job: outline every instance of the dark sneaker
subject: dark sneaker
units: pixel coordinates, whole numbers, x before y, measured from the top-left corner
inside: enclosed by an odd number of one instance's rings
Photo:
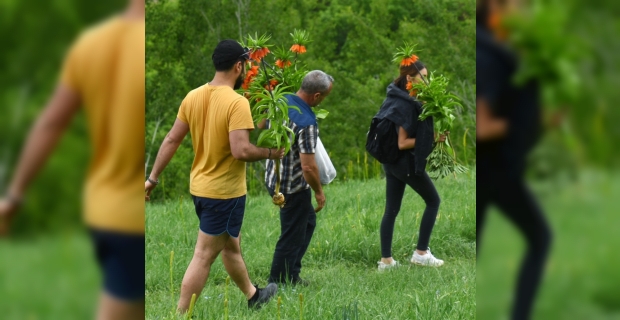
[[[276,295],[278,287],[275,283],[270,283],[264,288],[258,288],[258,286],[255,286],[257,290],[255,294],[248,302],[248,308],[252,308],[257,309],[268,302]]]

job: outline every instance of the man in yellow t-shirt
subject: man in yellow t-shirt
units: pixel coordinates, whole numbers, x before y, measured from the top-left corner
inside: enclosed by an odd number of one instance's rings
[[[0,202],[0,235],[8,232],[8,224],[20,205],[26,188],[49,156],[73,117],[82,106],[85,111],[92,150],[92,156],[84,187],[83,216],[92,236],[98,261],[103,273],[103,290],[96,319],[144,319],[144,253],[144,204],[141,186],[143,179],[144,151],[144,105],[145,7],[144,0],[131,0],[127,9],[122,14],[110,18],[86,30],[71,47],[66,57],[59,82],[49,102],[33,127],[21,155],[7,194]]]
[[[192,294],[199,296],[208,278],[211,265],[221,252],[223,262],[230,276],[247,298],[249,308],[258,307],[271,299],[277,293],[277,284],[270,284],[262,289],[252,285],[241,253],[239,238],[244,214],[247,189],[245,163],[266,159],[281,159],[285,153],[283,149],[258,148],[249,142],[249,135],[254,126],[248,100],[234,91],[240,87],[244,77],[246,60],[249,60],[249,50],[233,40],[222,40],[215,49],[212,58],[216,72],[212,81],[189,92],[182,102],[175,123],[163,142],[160,148],[150,176],[145,183],[146,199],[150,199],[150,193],[158,183],[158,177],[169,162],[187,133],[190,132],[195,155],[190,174],[190,188],[199,222],[198,238],[194,254],[183,279],[178,307],[179,312],[184,313],[188,310]]]

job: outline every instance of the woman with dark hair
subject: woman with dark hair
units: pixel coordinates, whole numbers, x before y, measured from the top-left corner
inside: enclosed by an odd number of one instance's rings
[[[515,1],[479,0],[477,10],[476,44],[477,102],[477,202],[476,214],[477,250],[481,244],[481,236],[484,229],[488,206],[494,204],[516,226],[526,240],[527,248],[520,268],[511,319],[529,319],[534,301],[543,273],[550,248],[552,235],[546,219],[536,200],[525,185],[524,176],[527,154],[535,145],[540,135],[541,119],[538,84],[533,80],[520,87],[513,86],[512,79],[518,66],[518,57],[503,44],[506,34],[499,23],[499,17],[516,5]]]
[[[418,118],[422,110],[422,103],[416,99],[414,94],[408,93],[408,84],[425,81],[428,72],[423,62],[418,61],[405,66],[401,64],[399,77],[387,87],[387,95],[379,112],[375,117],[379,119],[387,119],[393,122],[398,132],[398,147],[401,151],[397,162],[383,165],[386,176],[386,206],[380,229],[380,233],[382,257],[378,264],[379,271],[397,266],[398,262],[392,258],[391,248],[395,221],[400,209],[407,184],[422,197],[426,205],[420,227],[418,242],[410,262],[418,265],[438,267],[444,264],[443,260],[437,259],[432,255],[428,246],[440,203],[440,199],[434,185],[425,170],[426,164],[426,159],[433,149],[434,138],[433,121],[431,116],[420,122]],[[445,140],[443,133],[439,140]]]

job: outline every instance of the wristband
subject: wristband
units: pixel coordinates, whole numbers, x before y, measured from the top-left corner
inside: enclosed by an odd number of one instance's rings
[[[156,185],[160,184],[159,183],[159,179],[158,179],[155,181],[151,180],[149,176],[147,179],[147,181],[148,181],[153,184]]]

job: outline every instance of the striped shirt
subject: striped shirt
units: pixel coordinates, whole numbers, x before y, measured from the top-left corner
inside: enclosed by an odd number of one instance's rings
[[[281,161],[280,170],[281,183],[280,192],[287,194],[291,194],[308,189],[310,186],[305,180],[303,174],[300,153],[309,154],[315,154],[318,136],[318,128],[314,114],[308,105],[295,96],[289,97],[289,104],[299,106],[304,116],[304,122],[305,126],[300,126],[292,120],[286,125],[296,134],[290,150]],[[271,189],[275,189],[276,180],[275,171],[275,160],[267,160],[265,177],[267,186]],[[289,114],[293,112],[299,114],[296,110],[290,108]],[[306,124],[309,122],[313,124]]]

